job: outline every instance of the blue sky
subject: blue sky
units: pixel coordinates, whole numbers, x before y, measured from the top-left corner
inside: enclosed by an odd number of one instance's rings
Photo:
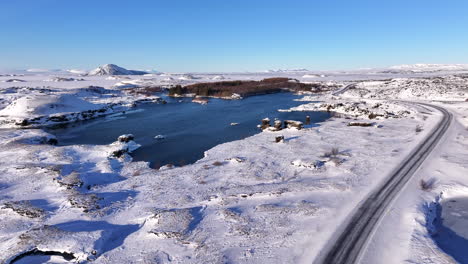
[[[77,1],[61,0],[3,0],[0,6],[0,68],[74,68],[89,69],[105,63],[114,63],[131,69],[155,69],[163,71],[252,71],[279,68],[307,68],[313,70],[347,69],[418,63],[468,63],[468,0],[385,0],[323,0],[317,1],[287,0],[145,0],[81,0]]]

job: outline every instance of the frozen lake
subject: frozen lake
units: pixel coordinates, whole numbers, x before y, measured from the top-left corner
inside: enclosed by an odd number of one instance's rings
[[[65,128],[54,129],[47,131],[57,136],[60,145],[85,144],[109,144],[115,141],[119,135],[131,133],[135,136],[135,141],[143,146],[132,153],[135,161],[149,161],[152,167],[157,168],[166,164],[184,165],[194,162],[203,157],[205,151],[221,143],[242,139],[260,132],[257,126],[263,118],[268,117],[272,120],[276,118],[283,120],[290,119],[304,122],[307,115],[311,117],[312,124],[324,121],[330,117],[330,113],[322,112],[280,112],[276,110],[289,108],[305,103],[292,100],[302,97],[289,93],[278,93],[251,97],[241,100],[229,100],[213,99],[206,105],[191,103],[191,99],[167,99],[168,104],[151,104],[140,107],[142,111],[115,118],[105,118],[71,124]],[[163,135],[164,139],[156,139],[156,135]],[[231,123],[239,123],[232,126]]]

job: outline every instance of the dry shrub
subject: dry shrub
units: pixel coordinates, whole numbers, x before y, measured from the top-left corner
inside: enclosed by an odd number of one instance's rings
[[[329,151],[324,153],[323,156],[324,157],[329,157],[327,158],[339,156],[340,152],[339,148],[335,147],[334,147]]]
[[[430,178],[432,179],[424,180],[426,179],[421,179],[419,183],[420,189],[424,191],[429,191],[433,189],[434,189],[436,181],[434,178]]]
[[[423,131],[423,129],[421,125],[417,125],[415,129],[415,132],[418,133],[422,131]]]

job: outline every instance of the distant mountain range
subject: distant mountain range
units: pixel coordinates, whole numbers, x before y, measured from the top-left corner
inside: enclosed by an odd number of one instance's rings
[[[310,71],[308,69],[300,68],[298,69],[276,69],[268,70],[265,72],[270,73],[280,73],[297,72],[306,72]]]
[[[370,68],[344,71],[347,72],[374,73],[385,73],[403,74],[424,73],[449,72],[464,72],[468,71],[468,64],[405,64],[382,68]],[[114,64],[106,64],[90,71],[73,69],[71,70],[47,69],[42,69],[38,68],[34,69],[18,70],[3,70],[2,73],[12,73],[23,74],[27,73],[40,74],[55,74],[70,73],[80,75],[100,76],[115,75],[142,75],[156,72],[153,70],[148,71],[134,70],[129,70]],[[267,73],[281,73],[285,74],[290,73],[304,73],[302,74],[312,73],[319,75],[327,72],[326,70],[322,71],[313,71],[303,68],[296,69],[272,69],[263,71]],[[329,71],[332,72],[344,72],[342,71]]]
[[[411,65],[405,64],[407,65],[400,65],[389,67],[390,72],[391,71],[406,72],[411,72],[415,73],[422,72],[428,72],[449,71],[467,71],[468,69],[468,64],[409,64]]]

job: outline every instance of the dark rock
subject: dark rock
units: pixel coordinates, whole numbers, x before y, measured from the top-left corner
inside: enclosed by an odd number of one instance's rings
[[[298,129],[299,130],[303,128],[303,123],[299,121],[289,120],[285,120],[284,122],[284,126],[287,128],[293,128],[293,127]]]
[[[47,144],[52,145],[56,145],[58,144],[58,140],[55,138],[49,138],[46,142]]]
[[[118,137],[118,141],[120,142],[127,143],[130,141],[134,140],[134,135],[130,134],[124,134],[126,135],[122,135]]]
[[[70,120],[64,115],[55,115],[57,116],[53,116],[49,117],[49,120],[55,122],[66,122]]]
[[[275,120],[274,125],[275,130],[278,131],[282,130],[282,124],[281,120]]]
[[[270,120],[269,118],[265,118],[261,120],[261,124],[260,128],[263,130],[264,130],[271,126],[270,124]]]
[[[347,124],[349,125],[347,126],[356,126],[365,127],[369,127],[373,125],[373,123],[363,122],[351,122]]]
[[[28,119],[24,119],[20,122],[15,123],[15,125],[22,126],[28,126],[30,123]]]
[[[276,143],[283,142],[284,142],[284,136],[277,136],[276,138],[275,136],[275,141]]]
[[[65,260],[70,261],[76,258],[73,253],[66,252],[52,251],[43,251],[36,248],[18,255],[12,259],[9,263],[14,263],[19,261],[20,260],[29,256],[60,256],[65,259]]]
[[[61,176],[53,179],[60,185],[60,186],[65,187],[68,189],[70,189],[79,188],[83,186],[83,182],[80,177],[81,176],[77,173],[72,173],[72,174],[65,176]]]
[[[112,152],[112,156],[117,157],[115,158],[119,158],[123,156],[124,154],[128,152],[128,149],[120,149],[122,150],[117,150]]]

